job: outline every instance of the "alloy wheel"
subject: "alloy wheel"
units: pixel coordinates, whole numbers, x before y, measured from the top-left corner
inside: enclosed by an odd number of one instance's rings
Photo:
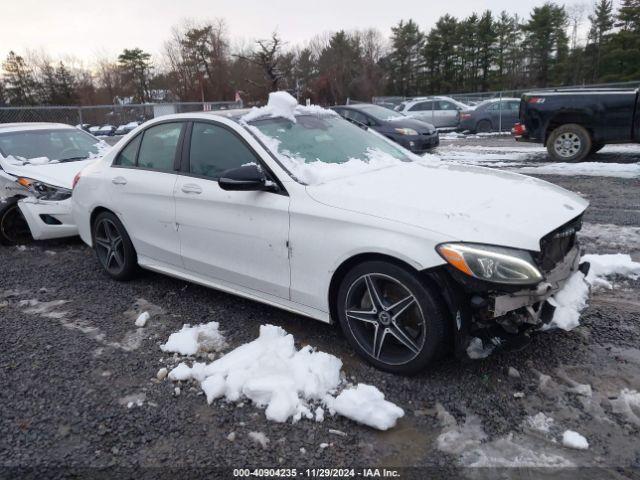
[[[573,157],[580,151],[582,144],[580,137],[576,134],[571,132],[564,132],[558,136],[555,140],[554,144],[554,148],[558,155],[564,158],[569,158]]]
[[[95,246],[98,257],[102,265],[109,273],[116,274],[120,273],[125,268],[125,256],[123,239],[118,229],[113,221],[107,218],[103,218],[97,223],[95,231]]]
[[[348,326],[359,345],[373,358],[389,365],[400,365],[408,363],[417,357],[423,349],[426,336],[426,324],[423,312],[414,294],[398,280],[388,275],[377,273],[369,273],[358,278],[350,286],[346,296],[345,313]]]

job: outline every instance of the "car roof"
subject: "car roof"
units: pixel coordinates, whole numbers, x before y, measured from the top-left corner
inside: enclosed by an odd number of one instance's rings
[[[23,122],[21,123],[6,123],[0,124],[0,133],[12,132],[25,131],[37,130],[54,129],[76,129],[76,127],[69,125],[60,123],[40,122]]]

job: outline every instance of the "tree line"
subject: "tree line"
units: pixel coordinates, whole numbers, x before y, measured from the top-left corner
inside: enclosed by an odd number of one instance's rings
[[[588,13],[581,5],[565,6],[549,2],[533,8],[527,19],[503,11],[496,15],[489,10],[460,19],[447,14],[439,18],[432,28],[423,31],[414,20],[402,20],[392,28],[388,38],[376,29],[337,32],[315,36],[303,45],[290,45],[276,32],[269,38],[233,47],[224,21],[186,22],[173,28],[158,58],[138,48],[125,49],[116,59],[100,58],[90,69],[75,61],[55,61],[43,54],[20,55],[12,51],[2,63],[0,74],[0,105],[49,105],[136,103],[163,101],[202,101],[233,100],[238,92],[247,104],[263,102],[269,91],[284,89],[303,99],[322,104],[344,103],[347,99],[369,100],[374,95],[394,95],[409,96],[599,83],[640,79],[640,0],[623,0],[616,10],[612,0],[597,0]],[[578,38],[584,26],[588,27],[587,39]]]

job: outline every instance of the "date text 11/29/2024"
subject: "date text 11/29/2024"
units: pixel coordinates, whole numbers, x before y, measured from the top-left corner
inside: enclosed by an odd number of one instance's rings
[[[359,469],[347,468],[309,468],[305,469],[285,468],[259,468],[257,469],[233,469],[233,476],[237,478],[292,478],[296,477],[309,478],[400,478],[400,472],[394,469],[378,468],[363,468]]]

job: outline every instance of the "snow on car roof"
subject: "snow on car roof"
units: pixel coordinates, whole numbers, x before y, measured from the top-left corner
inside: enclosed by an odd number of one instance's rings
[[[10,123],[0,124],[0,133],[23,131],[36,130],[53,129],[51,128],[60,129],[62,128],[67,129],[75,129],[76,127],[69,125],[60,123],[40,122],[25,122],[21,123]]]

